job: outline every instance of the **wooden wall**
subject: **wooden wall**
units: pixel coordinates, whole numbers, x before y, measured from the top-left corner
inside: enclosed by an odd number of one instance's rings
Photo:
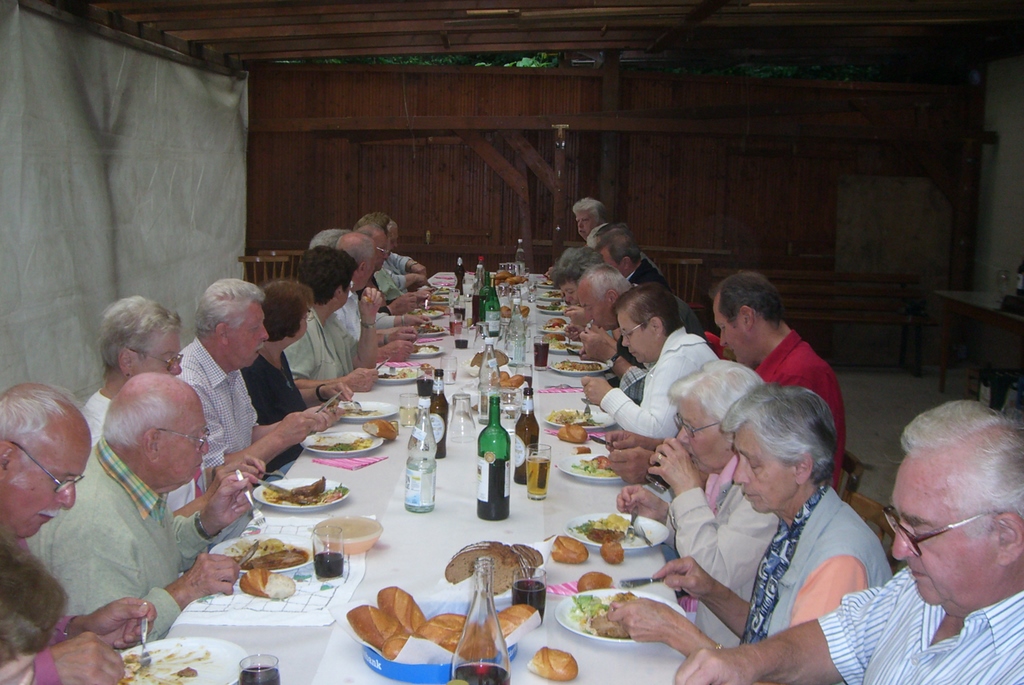
[[[613,186],[615,196],[601,198],[631,227],[649,254],[704,257],[708,266],[831,269],[835,267],[840,180],[849,176],[924,177],[944,191],[953,209],[953,230],[935,232],[956,245],[945,272],[952,287],[966,287],[973,240],[977,171],[971,155],[979,147],[980,94],[966,88],[762,80],[621,72],[612,90],[602,71],[441,68],[279,66],[257,66],[250,74],[249,184],[247,249],[300,248],[321,228],[348,227],[366,211],[385,210],[401,225],[401,250],[436,270],[453,268],[455,256],[489,255],[489,266],[511,257],[521,230],[519,199],[514,189],[455,133],[462,126],[478,131],[511,165],[527,175],[535,271],[548,267],[557,225],[566,241],[578,240],[570,207],[575,200]],[[555,216],[553,192],[529,170],[500,132],[517,126],[545,162],[554,165],[555,136],[549,125],[559,114],[574,118],[566,136],[565,211]],[[614,116],[588,120],[579,115],[599,115],[610,91],[617,99]]]

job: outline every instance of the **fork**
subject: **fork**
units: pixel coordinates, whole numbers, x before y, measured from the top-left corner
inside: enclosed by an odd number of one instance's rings
[[[266,518],[252,496],[251,491],[245,490],[245,495],[251,506],[252,518],[252,524],[257,528],[263,528],[266,524]],[[239,481],[245,480],[240,470],[236,470],[236,475]]]
[[[592,417],[591,404],[585,396],[582,400],[586,406],[583,415],[584,419],[588,420]]]
[[[638,517],[638,508],[634,507],[631,514],[630,522],[625,532],[626,540],[631,542],[637,537],[635,524]]]
[[[140,667],[145,668],[150,666],[152,662],[152,659],[147,647],[148,625],[148,616],[141,617],[140,634],[142,649],[139,660]]]

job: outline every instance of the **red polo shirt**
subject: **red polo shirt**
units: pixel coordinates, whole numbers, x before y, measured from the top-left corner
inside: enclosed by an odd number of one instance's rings
[[[834,372],[795,331],[791,331],[783,340],[762,362],[755,370],[765,382],[772,382],[787,386],[800,386],[811,390],[823,398],[832,411],[837,434],[837,446],[833,479],[833,487],[838,488],[845,448],[845,411],[840,387]]]

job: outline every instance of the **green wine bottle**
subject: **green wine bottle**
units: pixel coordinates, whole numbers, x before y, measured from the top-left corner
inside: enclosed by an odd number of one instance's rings
[[[489,398],[489,422],[478,437],[478,457],[477,464],[478,492],[477,513],[479,518],[486,520],[503,520],[509,517],[509,507],[511,478],[510,449],[510,439],[508,433],[500,424],[500,396],[494,395]]]

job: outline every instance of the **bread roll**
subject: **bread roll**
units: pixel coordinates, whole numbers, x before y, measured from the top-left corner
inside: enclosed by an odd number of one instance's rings
[[[387,639],[384,643],[381,649],[382,656],[391,661],[394,661],[409,639],[409,635],[403,634],[398,634]]]
[[[526,318],[529,316],[530,312],[530,307],[525,305],[521,305],[520,310],[523,317]]]
[[[288,576],[272,572],[264,568],[249,571],[242,575],[239,584],[242,591],[253,596],[274,599],[284,599],[293,595],[297,589],[294,580]]]
[[[589,572],[581,576],[577,583],[577,592],[584,592],[593,590],[611,588],[612,586],[612,578],[606,574],[599,572]]]
[[[392,586],[383,589],[378,592],[377,599],[378,608],[397,620],[405,633],[413,633],[426,622],[426,617],[412,596],[400,588]]]
[[[586,442],[589,437],[587,431],[581,426],[574,424],[566,424],[559,429],[557,436],[560,440],[571,443],[581,444]]]
[[[413,634],[417,637],[429,640],[449,651],[454,652],[462,633],[465,622],[465,616],[456,614],[441,614],[430,619]]]
[[[581,446],[574,448],[574,453],[577,455],[587,454],[591,454],[591,448],[587,446]]]
[[[572,564],[577,564],[585,562],[589,558],[589,553],[586,546],[582,543],[572,538],[565,536],[557,536],[554,541],[551,552],[551,558],[556,562]]]
[[[609,564],[620,564],[624,559],[624,551],[620,542],[612,540],[602,543],[600,550],[601,557]]]
[[[401,626],[396,619],[375,607],[367,605],[362,605],[351,610],[347,613],[347,618],[354,631],[365,642],[380,651],[387,639],[402,632]]]
[[[370,435],[382,438],[387,441],[395,440],[398,436],[398,432],[394,425],[390,422],[382,419],[373,419],[362,424],[362,429]]]
[[[571,653],[543,647],[536,653],[527,666],[529,671],[549,680],[560,681],[570,681],[578,676],[578,665]]]
[[[537,609],[527,604],[515,604],[498,613],[498,618],[502,631],[504,637],[508,637],[514,630],[526,622],[533,614],[537,613]]]
[[[511,307],[506,306],[501,306],[499,311],[501,318],[510,318],[512,313]]]

